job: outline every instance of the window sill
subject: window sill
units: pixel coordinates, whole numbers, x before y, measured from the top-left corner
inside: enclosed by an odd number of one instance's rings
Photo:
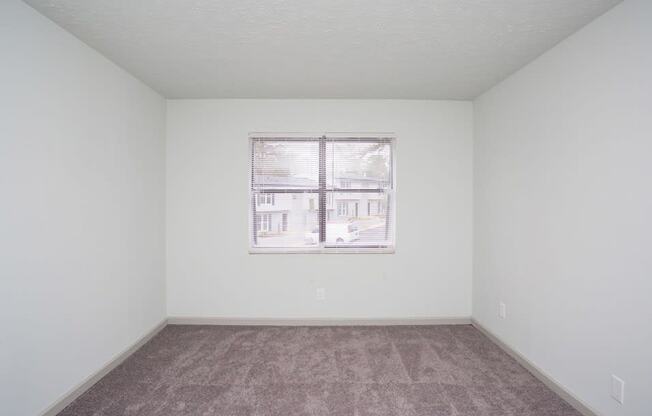
[[[395,247],[382,247],[378,248],[358,247],[333,247],[327,248],[323,247],[313,248],[257,248],[249,247],[249,254],[395,254]]]

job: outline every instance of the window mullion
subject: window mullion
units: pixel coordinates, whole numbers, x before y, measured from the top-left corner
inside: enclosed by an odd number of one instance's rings
[[[319,219],[319,236],[320,246],[324,244],[326,240],[326,136],[321,136],[319,143],[319,213],[318,211]]]

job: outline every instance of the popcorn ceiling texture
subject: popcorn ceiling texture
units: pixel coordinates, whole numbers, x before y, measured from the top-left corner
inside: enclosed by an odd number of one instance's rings
[[[477,96],[619,2],[614,0],[298,0],[25,0],[33,7],[169,98],[374,98],[471,99]]]

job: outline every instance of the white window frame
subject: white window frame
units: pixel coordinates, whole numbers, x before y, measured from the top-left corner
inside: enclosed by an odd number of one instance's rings
[[[348,202],[349,201],[346,200],[342,201],[338,201],[337,204],[337,216],[348,216]]]
[[[263,212],[264,213],[257,213],[256,215],[260,217],[260,221],[256,223],[257,227],[257,232],[271,232],[271,228],[272,220],[271,213],[267,213]],[[267,225],[264,228],[263,225]]]
[[[255,132],[249,134],[249,141],[248,152],[250,163],[248,171],[249,183],[249,254],[294,254],[317,253],[348,254],[395,254],[396,242],[396,202],[397,198],[396,181],[396,136],[392,133],[335,133],[331,132],[311,133],[263,133]],[[254,198],[255,192],[253,181],[253,159],[254,143],[258,140],[266,140],[280,139],[313,140],[319,141],[321,139],[343,141],[385,140],[391,145],[390,184],[388,189],[379,191],[387,194],[388,203],[384,211],[393,213],[387,217],[387,226],[388,239],[391,243],[387,245],[367,246],[337,246],[329,245],[322,241],[317,247],[260,247],[255,245],[255,212],[254,205],[258,205],[258,200]],[[320,185],[320,189],[298,190],[298,192],[325,193],[323,200],[327,208],[332,202],[332,196],[334,192],[353,193],[361,191],[359,189],[347,188],[337,188],[333,190],[325,191],[325,185]],[[328,209],[319,214],[321,219],[328,220]],[[365,189],[364,192],[376,191]],[[319,209],[320,203],[318,199],[317,208]],[[337,215],[337,205],[334,211]]]
[[[267,205],[274,205],[274,194],[258,194],[257,197],[257,202],[258,206]]]

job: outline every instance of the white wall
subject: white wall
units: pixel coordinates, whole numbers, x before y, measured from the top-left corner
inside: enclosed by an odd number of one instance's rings
[[[2,328],[0,339],[0,414],[17,416],[38,414],[160,322],[164,317],[164,154],[165,102],[160,96],[18,0],[0,1],[0,251],[0,317]]]
[[[475,105],[475,223],[473,316],[602,415],[650,415],[652,411],[652,301],[652,135],[652,2],[645,0],[627,0],[476,100]],[[619,405],[609,397],[611,373],[626,381],[625,404]],[[501,321],[497,316],[499,300],[507,304],[507,318]]]
[[[167,257],[168,312],[169,316],[302,318],[431,317],[470,316],[472,187],[472,106],[469,102],[319,100],[168,100],[167,119]],[[397,137],[397,254],[352,255],[320,254],[248,255],[248,134],[253,131],[274,132],[304,131],[395,132]],[[315,301],[316,287],[326,288],[326,301]]]

